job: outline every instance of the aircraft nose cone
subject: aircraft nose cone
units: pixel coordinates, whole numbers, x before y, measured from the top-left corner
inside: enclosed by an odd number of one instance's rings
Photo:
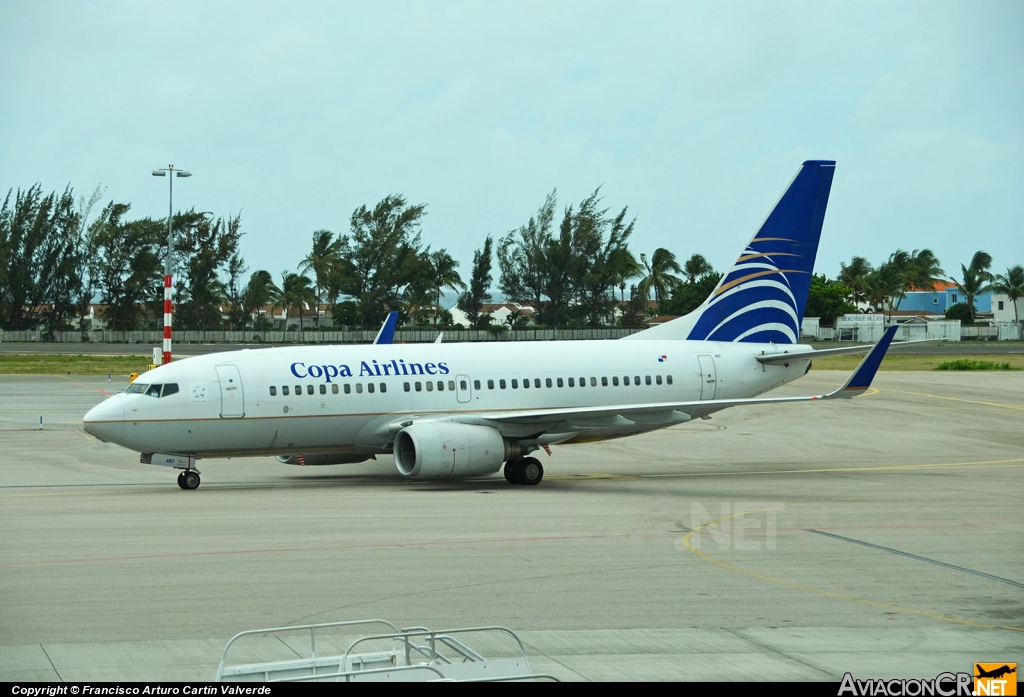
[[[123,401],[123,395],[118,394],[108,398],[91,409],[83,418],[83,424],[86,431],[104,442],[118,442],[122,437],[124,429],[124,423],[125,411]]]

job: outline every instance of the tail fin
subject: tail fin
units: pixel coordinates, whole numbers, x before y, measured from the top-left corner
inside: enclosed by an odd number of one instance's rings
[[[835,161],[806,161],[760,229],[705,302],[689,315],[628,337],[632,339],[677,339],[792,344],[798,342],[821,231],[834,171]]]

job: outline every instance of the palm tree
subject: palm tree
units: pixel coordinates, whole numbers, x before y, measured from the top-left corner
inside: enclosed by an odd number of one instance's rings
[[[676,261],[674,254],[664,248],[658,248],[654,252],[649,263],[645,254],[641,254],[641,261],[646,275],[638,286],[638,290],[645,299],[649,299],[651,290],[654,290],[655,300],[659,303],[670,294],[671,290],[681,283],[681,279],[669,272],[683,273],[682,269]]]
[[[244,311],[243,330],[248,318],[253,315],[259,316],[259,311],[269,305],[274,308],[280,300],[281,291],[273,281],[271,274],[265,270],[258,270],[252,274],[242,296],[242,303]]]
[[[443,288],[447,288],[454,291],[463,290],[467,287],[456,270],[459,263],[448,254],[446,249],[443,248],[434,252],[430,252],[428,257],[430,278],[432,286],[435,290],[434,317],[434,324],[436,324],[441,312],[440,300]]]
[[[683,271],[686,276],[689,283],[694,283],[700,277],[714,271],[712,267],[702,255],[698,254],[694,254],[683,264]]]
[[[919,290],[934,290],[936,284],[942,282],[944,273],[938,260],[930,249],[913,250],[909,257],[903,273],[909,287]]]
[[[892,311],[898,308],[899,302],[904,295],[905,285],[905,279],[897,264],[891,261],[885,263],[868,275],[865,281],[865,298],[877,312],[888,305],[890,321]]]
[[[996,276],[992,288],[996,292],[1005,294],[1014,307],[1015,322],[1020,323],[1017,305],[1017,300],[1024,296],[1024,268],[1020,264],[1008,269],[1006,275],[1000,274]]]
[[[991,255],[979,249],[973,256],[970,266],[966,267],[961,263],[962,275],[962,280],[951,279],[965,297],[970,314],[971,324],[975,321],[974,301],[977,296],[990,291],[994,287],[990,284],[994,277],[988,270],[992,263]]]
[[[286,313],[290,308],[297,307],[299,312],[299,331],[302,331],[303,315],[303,307],[305,303],[313,304],[316,300],[312,285],[312,281],[307,277],[301,274],[290,273],[286,269],[282,274],[283,281],[281,289],[280,302],[284,307]]]
[[[317,307],[316,318],[316,325],[319,330],[319,307],[322,300],[322,291],[329,286],[329,279],[334,268],[339,261],[342,239],[333,239],[333,233],[328,230],[320,230],[313,233],[313,246],[311,252],[303,259],[298,268],[301,273],[312,271],[315,279],[315,295]]]
[[[871,265],[864,257],[853,256],[849,265],[841,262],[841,271],[838,280],[850,288],[853,303],[857,304],[866,300],[868,291],[868,280],[874,271]]]
[[[610,254],[608,261],[611,276],[617,280],[617,284],[620,290],[620,301],[624,303],[624,292],[627,286],[626,280],[641,275],[642,269],[639,263],[633,255],[625,246],[614,249]]]

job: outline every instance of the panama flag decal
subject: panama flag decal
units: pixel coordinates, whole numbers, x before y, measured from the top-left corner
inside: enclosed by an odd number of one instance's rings
[[[658,357],[658,362],[667,362],[667,359],[668,361],[667,355],[662,355]]]

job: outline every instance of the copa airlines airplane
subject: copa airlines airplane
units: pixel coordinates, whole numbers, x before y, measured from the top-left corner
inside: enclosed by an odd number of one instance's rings
[[[301,346],[237,351],[187,358],[144,373],[122,393],[112,396],[85,414],[84,425],[90,434],[141,453],[141,462],[181,468],[177,483],[184,489],[196,489],[201,481],[195,463],[200,458],[270,455],[287,464],[322,465],[357,462],[391,453],[399,472],[406,477],[461,477],[489,475],[503,469],[509,483],[535,485],[543,478],[543,466],[529,453],[556,444],[584,443],[629,436],[705,417],[726,408],[850,397],[862,393],[870,384],[896,330],[891,326],[876,346],[816,350],[797,343],[835,165],[833,161],[807,161],[766,220],[707,300],[689,315],[619,340],[351,346]],[[842,388],[823,396],[759,398],[761,394],[805,375],[814,357],[867,351],[867,355]]]

